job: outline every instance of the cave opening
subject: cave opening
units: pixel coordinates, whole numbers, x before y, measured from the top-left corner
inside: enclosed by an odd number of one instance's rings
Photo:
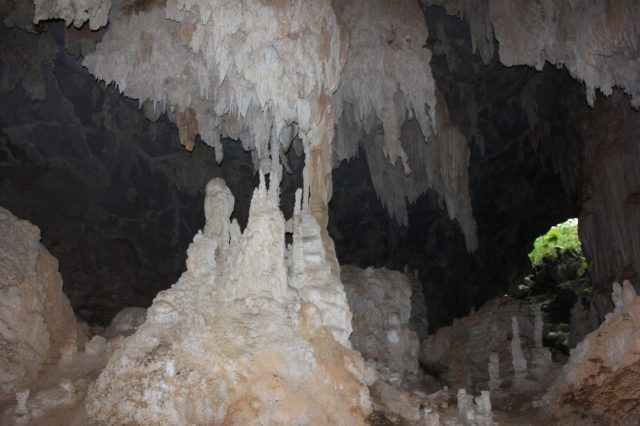
[[[383,0],[335,0],[272,2],[105,0],[0,0],[0,341],[0,424],[59,424],[386,424],[535,424],[589,419],[593,424],[636,419],[640,390],[637,386],[640,261],[640,163],[637,65],[638,6],[600,1],[574,8],[551,0],[507,6],[504,1],[399,0],[391,7]]]
[[[543,339],[544,345],[568,357],[570,350],[582,339],[572,327],[576,327],[576,318],[571,316],[579,309],[590,309],[592,303],[593,285],[589,277],[589,264],[584,254],[578,232],[579,218],[570,218],[553,226],[546,232],[535,239],[532,246],[532,251],[528,254],[531,264],[530,270],[520,283],[510,288],[509,294],[517,298],[527,300],[530,305],[542,312],[544,323]]]

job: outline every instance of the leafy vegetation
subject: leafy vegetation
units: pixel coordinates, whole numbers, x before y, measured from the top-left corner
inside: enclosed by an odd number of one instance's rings
[[[534,243],[533,250],[529,255],[532,266],[530,272],[518,285],[510,287],[510,293],[515,297],[528,300],[532,308],[532,316],[534,307],[541,309],[544,316],[544,344],[554,351],[569,355],[569,344],[571,313],[572,307],[580,300],[585,307],[589,305],[592,295],[592,285],[588,275],[588,264],[582,252],[581,244],[578,235],[578,219],[570,219],[562,223],[552,227],[547,233],[537,238]]]
[[[534,267],[542,265],[544,263],[553,263],[562,258],[574,258],[578,263],[577,277],[583,277],[588,269],[588,264],[582,252],[582,248],[578,235],[578,219],[568,219],[568,220],[551,228],[547,233],[535,239],[533,251],[529,255],[531,262]]]

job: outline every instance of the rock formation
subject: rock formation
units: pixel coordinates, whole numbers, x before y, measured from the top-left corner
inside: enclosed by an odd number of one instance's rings
[[[205,205],[207,221],[204,231],[197,234],[188,251],[188,269],[171,289],[161,292],[149,309],[145,323],[114,354],[96,382],[90,386],[86,404],[91,421],[98,424],[161,423],[165,424],[210,423],[361,424],[368,413],[370,402],[364,379],[364,364],[359,354],[351,349],[346,339],[351,331],[350,314],[340,282],[334,279],[326,262],[318,226],[299,192],[293,220],[293,245],[285,247],[285,222],[279,207],[278,174],[273,172],[268,190],[263,176],[253,195],[248,226],[242,234],[236,222],[228,223],[234,198],[220,179],[208,183]]]
[[[551,402],[551,407],[559,418],[567,422],[571,419],[588,418],[592,421],[601,424],[636,424],[640,418],[640,391],[638,387],[640,376],[640,299],[629,281],[625,281],[623,286],[621,311],[608,314],[604,323],[595,331],[591,333],[571,351],[570,359],[547,397]]]
[[[588,123],[585,138],[585,177],[583,210],[580,216],[580,238],[583,243],[585,253],[592,265],[591,277],[599,288],[597,292],[603,300],[596,300],[600,321],[609,310],[608,297],[611,291],[610,282],[628,279],[636,286],[640,285],[640,242],[636,236],[640,226],[640,208],[638,190],[640,183],[640,172],[637,165],[640,160],[640,148],[637,143],[637,136],[640,131],[640,114],[629,106],[628,98],[619,93],[615,93],[608,102],[598,101],[594,108],[593,118]]]
[[[420,360],[454,390],[461,388],[472,390],[477,393],[481,390],[491,390],[496,398],[512,393],[535,391],[545,387],[549,383],[550,377],[555,368],[551,361],[551,354],[547,348],[537,346],[534,319],[529,314],[530,306],[525,302],[507,298],[499,298],[486,303],[479,311],[455,321],[452,326],[442,328],[421,342]]]
[[[632,0],[612,2],[604,0],[580,0],[571,2],[512,0],[421,0],[425,3],[444,6],[449,14],[459,14],[469,19],[474,48],[478,48],[485,62],[490,62],[494,51],[493,41],[494,35],[499,45],[498,50],[500,61],[507,66],[528,65],[540,70],[547,61],[557,66],[564,66],[573,77],[585,83],[587,91],[587,102],[592,106],[595,101],[595,89],[606,95],[611,95],[615,86],[623,88],[631,97],[631,103],[636,108],[640,106],[640,86],[637,80],[637,70],[640,65],[640,54],[636,39],[640,33],[640,6]]]
[[[111,272],[144,263],[160,244],[173,251],[155,258],[160,273],[179,272],[185,243],[200,226],[187,252],[186,271],[171,289],[159,293],[150,309],[127,308],[87,343],[61,292],[54,261],[38,243],[38,233],[0,209],[0,221],[15,222],[11,231],[0,233],[1,293],[0,366],[0,423],[96,424],[275,423],[362,424],[371,410],[408,423],[489,425],[494,423],[493,407],[541,407],[547,401],[558,420],[638,423],[638,301],[633,286],[640,283],[638,135],[640,6],[633,1],[422,0],[468,19],[469,25],[447,26],[441,8],[420,9],[415,0],[232,1],[228,0],[0,0],[0,95],[0,188],[33,215],[49,216],[49,210],[22,203],[23,190],[43,186],[59,210],[95,218],[70,228],[92,244],[88,255],[81,243],[58,246],[72,265],[90,264],[105,281],[78,278],[69,294],[75,307],[105,296],[94,290],[109,286],[118,298],[100,318],[102,326],[133,295],[147,303],[162,285],[151,276]],[[612,280],[631,280],[615,288],[614,312],[573,351],[569,364],[544,401],[537,399],[559,370],[544,345],[542,316],[527,304],[502,297],[429,337],[423,296],[428,293],[434,329],[503,291],[518,271],[525,244],[549,220],[581,211],[581,232],[597,289],[590,306],[580,299],[571,314],[572,339],[588,333],[609,309],[608,286]],[[383,231],[367,223],[357,192],[347,190],[360,234],[392,251],[401,238],[413,243],[393,262],[419,269],[425,285],[384,269],[340,268],[327,227],[334,166],[362,154],[372,192],[396,223]],[[214,177],[231,144],[250,153],[237,185],[253,190],[256,170],[261,181],[249,206],[230,220],[239,191]],[[290,222],[280,209],[280,164],[292,146],[305,163],[292,173],[303,175]],[[159,128],[194,154],[201,167],[169,160],[166,147],[150,144]],[[130,97],[125,108],[113,108],[97,82],[80,72],[80,60],[101,83]],[[429,396],[415,356],[419,342],[409,326],[417,323],[422,365],[435,377],[429,386],[450,385]],[[202,192],[205,187],[204,226],[185,221]],[[393,234],[410,222],[410,205],[424,202],[411,216],[421,226]],[[94,241],[93,224],[117,230],[101,234],[109,244]],[[211,160],[198,154],[200,140],[213,148]],[[97,260],[105,245],[122,257]],[[14,100],[48,105],[13,110]],[[564,69],[535,73],[548,63]],[[155,185],[148,193],[132,182]],[[379,263],[391,266],[378,246]],[[93,209],[103,197],[112,206]],[[72,179],[64,173],[81,169]]]
[[[514,386],[521,387],[526,383],[527,369],[527,361],[524,356],[522,349],[522,345],[520,337],[518,318],[514,316],[511,317],[512,325],[512,338],[510,343],[512,363],[514,374]]]
[[[109,13],[112,6],[112,0],[82,0],[78,1],[60,0],[34,0],[35,8],[35,15],[33,18],[34,22],[54,18],[62,18],[67,26],[73,25],[77,28],[81,28],[84,23],[88,21],[90,26],[91,30],[96,30],[107,25]]]
[[[337,99],[337,130],[334,149],[337,160],[349,159],[357,155],[359,147],[364,147],[374,188],[390,215],[402,225],[408,226],[407,206],[430,188],[438,192],[450,218],[458,218],[470,250],[477,248],[476,226],[471,209],[467,168],[469,157],[466,139],[450,120],[444,100],[437,95],[429,63],[432,55],[422,42],[428,37],[428,32],[416,3],[402,0],[391,7],[386,2],[377,0],[372,2],[342,1],[336,9],[337,15],[349,33],[348,56],[341,83],[335,95]]]
[[[124,2],[113,6],[108,30],[94,52],[87,55],[83,63],[98,79],[117,84],[121,91],[145,104],[145,109],[168,111],[178,126],[182,145],[193,150],[196,135],[216,150],[216,158],[222,162],[221,135],[241,140],[244,148],[253,152],[256,163],[267,170],[271,152],[287,151],[295,135],[303,141],[309,166],[310,206],[322,229],[325,249],[332,254],[332,243],[326,234],[327,206],[332,194],[331,175],[333,152],[339,160],[355,156],[362,140],[372,150],[372,177],[377,178],[383,169],[395,170],[396,161],[400,158],[403,170],[390,172],[403,191],[394,191],[382,180],[374,185],[388,210],[402,224],[407,225],[407,205],[431,187],[441,195],[450,217],[459,219],[471,250],[478,245],[468,190],[468,151],[465,139],[449,120],[442,100],[438,100],[429,67],[430,51],[424,47],[428,32],[417,3],[403,0],[390,7],[383,1],[316,1],[311,8],[306,2],[238,4],[225,2],[170,1]],[[48,12],[36,12],[36,19],[59,17],[75,24],[87,20],[99,27],[103,25],[101,17],[108,0],[87,6],[85,1],[51,1],[36,7]],[[411,134],[411,143],[399,143],[404,132]],[[381,121],[384,138],[373,137]]]
[[[353,315],[353,333],[350,338],[353,347],[360,352],[367,361],[375,362],[380,369],[387,369],[401,377],[405,373],[418,373],[418,355],[419,343],[416,333],[408,326],[411,315],[411,285],[407,277],[400,272],[373,268],[362,269],[351,266],[341,266],[341,276]]]
[[[84,345],[86,337],[76,320],[68,300],[62,292],[62,280],[58,271],[58,263],[40,243],[40,232],[37,227],[26,221],[20,220],[7,210],[0,208],[0,290],[0,376],[0,402],[15,398],[15,392],[24,390],[33,382],[46,366],[58,360],[66,349]]]

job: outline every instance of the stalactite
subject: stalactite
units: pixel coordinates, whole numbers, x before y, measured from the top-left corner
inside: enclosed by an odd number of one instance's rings
[[[471,41],[473,52],[479,52],[484,63],[487,64],[492,60],[495,52],[494,37],[494,33],[489,14],[489,2],[484,0],[419,0],[423,6],[442,6],[448,15],[456,15],[466,19],[469,23],[471,35]]]
[[[121,91],[147,105],[161,105],[178,124],[181,144],[192,150],[197,135],[216,150],[216,161],[222,161],[221,135],[242,140],[243,148],[254,151],[257,169],[268,165],[271,141],[285,150],[297,134],[308,148],[310,206],[322,229],[326,229],[334,151],[340,160],[353,156],[362,142],[370,152],[371,173],[378,193],[387,209],[402,224],[407,224],[407,205],[428,189],[439,191],[450,217],[458,219],[472,251],[477,246],[467,178],[468,150],[464,136],[449,122],[443,100],[437,99],[429,64],[431,54],[424,46],[428,32],[418,4],[404,0],[389,7],[386,1],[322,1],[310,3],[298,0],[287,3],[240,3],[220,0],[204,3],[193,0],[170,0],[163,2],[122,3],[114,6],[110,26],[95,51],[85,57],[84,64],[98,79],[116,83]],[[88,6],[80,0],[68,2],[51,2],[48,15],[36,14],[38,19],[58,16],[68,19],[69,10],[85,10],[75,24],[91,19],[92,25],[102,25],[99,13],[108,3]],[[339,273],[332,242],[324,230],[323,240],[335,274]],[[409,125],[414,133],[405,142],[405,126]],[[399,159],[403,172],[391,171]],[[376,136],[380,125],[384,136]]]
[[[500,61],[507,66],[528,65],[540,70],[546,62],[565,67],[573,77],[585,83],[587,102],[593,106],[596,88],[606,95],[611,95],[614,87],[620,87],[631,96],[631,104],[636,108],[640,107],[640,85],[637,78],[637,71],[640,64],[640,48],[637,41],[640,30],[640,5],[634,0],[611,1],[603,0],[578,0],[570,2],[547,0],[533,2],[526,0],[484,0],[480,1],[458,0],[423,0],[423,4],[444,6],[448,14],[464,16],[469,19],[474,46],[479,46],[484,62],[492,50],[494,33],[499,45],[498,49]]]
[[[96,30],[107,25],[109,12],[112,6],[112,0],[34,0],[35,6],[34,22],[54,18],[62,18],[67,26],[73,25],[78,29],[88,20],[91,29]]]

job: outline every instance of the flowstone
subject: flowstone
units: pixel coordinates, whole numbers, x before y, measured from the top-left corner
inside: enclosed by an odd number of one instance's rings
[[[252,199],[249,221],[243,234],[236,222],[228,223],[233,206],[233,196],[220,178],[209,183],[205,203],[207,222],[204,231],[197,234],[188,251],[187,270],[173,287],[159,294],[148,311],[146,321],[114,354],[96,382],[90,386],[85,405],[92,424],[331,424],[342,425],[363,424],[370,409],[369,395],[364,381],[364,363],[359,354],[350,348],[347,338],[351,331],[350,313],[341,283],[331,275],[320,237],[320,229],[298,191],[293,221],[293,245],[285,247],[285,220],[279,208],[278,176],[273,173],[267,190],[263,174]]]

